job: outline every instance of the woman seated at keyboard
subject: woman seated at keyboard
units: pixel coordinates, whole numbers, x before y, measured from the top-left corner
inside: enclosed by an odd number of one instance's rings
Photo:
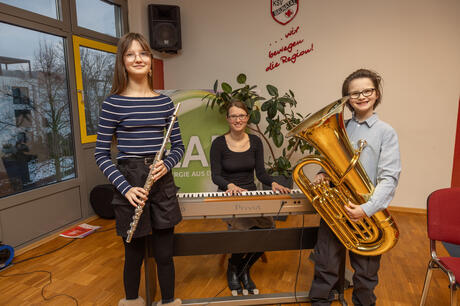
[[[227,108],[227,121],[229,125],[229,131],[225,134],[218,137],[213,141],[210,152],[212,179],[220,191],[224,191],[230,194],[240,194],[246,191],[257,189],[254,180],[254,171],[258,180],[264,184],[272,187],[273,192],[290,193],[289,189],[275,182],[272,177],[267,174],[264,167],[264,159],[263,146],[259,137],[246,133],[246,128],[249,117],[248,109],[242,101],[232,101]],[[249,274],[250,268],[260,257],[264,253],[232,254],[228,262],[227,278],[229,287],[233,294],[242,293],[244,288],[254,295],[259,293]],[[226,220],[230,229],[237,230],[268,228],[275,227],[272,217],[251,217],[249,218],[234,218]]]

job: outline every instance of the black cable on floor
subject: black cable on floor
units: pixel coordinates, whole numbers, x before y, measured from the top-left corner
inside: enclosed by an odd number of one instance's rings
[[[33,256],[29,258],[24,259],[16,262],[12,262],[12,265],[20,264],[21,263],[37,258],[53,253],[69,245],[75,241],[77,239],[72,239],[71,241],[61,246],[56,249],[53,250],[39,255]]]
[[[67,243],[60,247],[51,251],[35,256],[21,260],[17,262],[13,262],[11,263],[12,265],[22,263],[26,261],[44,256],[50,254],[59,250],[69,245],[75,241],[76,239],[77,238],[73,239]],[[114,229],[116,227],[114,227],[104,230],[97,230],[93,233],[97,233],[106,232]]]
[[[36,273],[47,273],[49,276],[49,280],[47,284],[43,286],[41,290],[41,294],[42,298],[46,301],[49,301],[57,297],[62,296],[67,297],[73,300],[76,304],[78,306],[78,300],[74,297],[70,295],[66,294],[57,294],[53,296],[49,297],[46,297],[44,293],[45,288],[51,284],[52,282],[52,274],[50,271],[44,270],[36,270],[38,271],[34,271],[28,272],[15,274],[1,275],[0,276],[1,277],[5,278],[17,276],[22,276],[31,274]]]
[[[114,227],[111,228],[103,230],[97,230],[93,233],[98,233],[110,231],[116,228]]]
[[[52,272],[45,270],[36,270],[38,271],[25,272],[16,274],[0,275],[0,277],[6,278],[16,276],[22,276],[40,272],[49,274],[49,282],[41,288],[41,295],[44,300],[48,301],[60,296],[64,296],[69,298],[73,300],[76,304],[78,306],[78,300],[74,297],[70,295],[66,294],[59,294],[49,297],[44,296],[44,291],[47,286],[51,285],[52,281]],[[67,246],[74,242],[78,238],[75,238],[67,243],[55,249],[45,253],[27,258],[16,262],[12,262],[11,265],[12,266],[23,263],[27,261],[41,257],[55,252],[62,249]],[[98,233],[109,231],[114,229],[116,227],[114,227],[104,230],[98,230],[94,233]]]

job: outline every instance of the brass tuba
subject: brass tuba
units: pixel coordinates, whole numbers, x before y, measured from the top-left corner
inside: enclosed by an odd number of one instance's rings
[[[365,217],[356,223],[351,221],[343,206],[348,205],[348,201],[357,204],[363,204],[368,201],[375,188],[358,159],[367,142],[363,140],[358,141],[358,150],[354,150],[349,141],[346,131],[343,118],[344,107],[349,97],[343,97],[309,116],[287,134],[288,138],[294,136],[304,139],[317,149],[321,154],[308,156],[302,159],[293,170],[293,179],[306,196],[323,219],[346,248],[359,255],[379,255],[391,249],[397,242],[399,235],[398,227],[387,210],[380,211],[370,217]],[[312,184],[305,174],[303,168],[310,164],[319,164],[329,176],[332,184],[325,182],[318,184]]]

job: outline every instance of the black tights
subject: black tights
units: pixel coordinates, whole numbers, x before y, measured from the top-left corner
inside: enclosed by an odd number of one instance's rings
[[[231,264],[235,266],[240,270],[244,268],[248,271],[252,266],[263,254],[263,252],[257,252],[253,253],[236,253],[232,254],[229,260]],[[255,229],[260,229],[260,227],[255,226],[250,228],[250,230]]]
[[[157,267],[157,271],[161,294],[163,303],[168,303],[174,301],[174,292],[175,274],[173,258],[173,248],[174,228],[167,228],[169,229],[153,230],[152,234],[153,238],[153,249]],[[124,280],[124,286],[126,295],[126,299],[137,299],[140,282],[140,274],[145,252],[145,236],[138,238],[133,238],[129,244],[123,238],[125,249]]]
[[[249,270],[254,263],[263,255],[263,252],[258,252],[254,253],[236,253],[232,254],[229,260],[231,264],[237,267],[241,270],[241,269],[246,268],[249,272]]]

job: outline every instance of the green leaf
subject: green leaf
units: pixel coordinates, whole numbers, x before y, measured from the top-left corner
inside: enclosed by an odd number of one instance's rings
[[[277,110],[281,112],[283,115],[284,113],[284,107],[281,103],[277,103],[276,106],[277,106]]]
[[[249,110],[253,110],[255,101],[251,99],[247,99],[249,100],[246,100],[246,104]]]
[[[279,133],[278,133],[274,135],[273,138],[275,146],[280,147],[283,143],[284,138],[283,134]]]
[[[251,123],[258,124],[260,123],[260,117],[261,119],[260,112],[259,110],[254,110],[251,112],[250,121]]]
[[[208,108],[210,103],[213,99],[212,100],[209,93],[208,95],[207,95],[201,98],[203,99],[201,99],[202,101],[206,100],[206,108]]]
[[[271,104],[268,109],[267,112],[268,117],[270,118],[274,118],[276,116],[277,110],[276,105]]]
[[[231,101],[231,97],[228,93],[224,92],[221,95],[221,97],[224,103],[225,104]]]
[[[221,86],[223,91],[227,93],[231,93],[232,92],[232,88],[228,83],[224,82],[222,82]]]
[[[217,92],[218,84],[218,80],[216,80],[214,84],[213,89],[215,93]]]
[[[293,100],[291,98],[287,97],[280,97],[278,100],[281,102],[286,103],[291,105],[293,102]]]
[[[238,75],[237,78],[237,82],[240,84],[245,84],[246,80],[246,75],[242,73]]]
[[[212,110],[217,100],[217,98],[214,98],[212,101],[211,106],[211,108]]]
[[[266,87],[269,94],[274,97],[277,96],[278,96],[278,90],[275,86],[271,85],[267,85]]]
[[[277,167],[279,170],[280,171],[286,171],[286,170],[291,168],[291,165],[289,161],[284,157],[282,156],[278,158],[277,163]]]
[[[267,100],[269,101],[266,101],[262,104],[261,109],[263,111],[267,111],[267,110],[270,106],[270,101],[272,100]]]

